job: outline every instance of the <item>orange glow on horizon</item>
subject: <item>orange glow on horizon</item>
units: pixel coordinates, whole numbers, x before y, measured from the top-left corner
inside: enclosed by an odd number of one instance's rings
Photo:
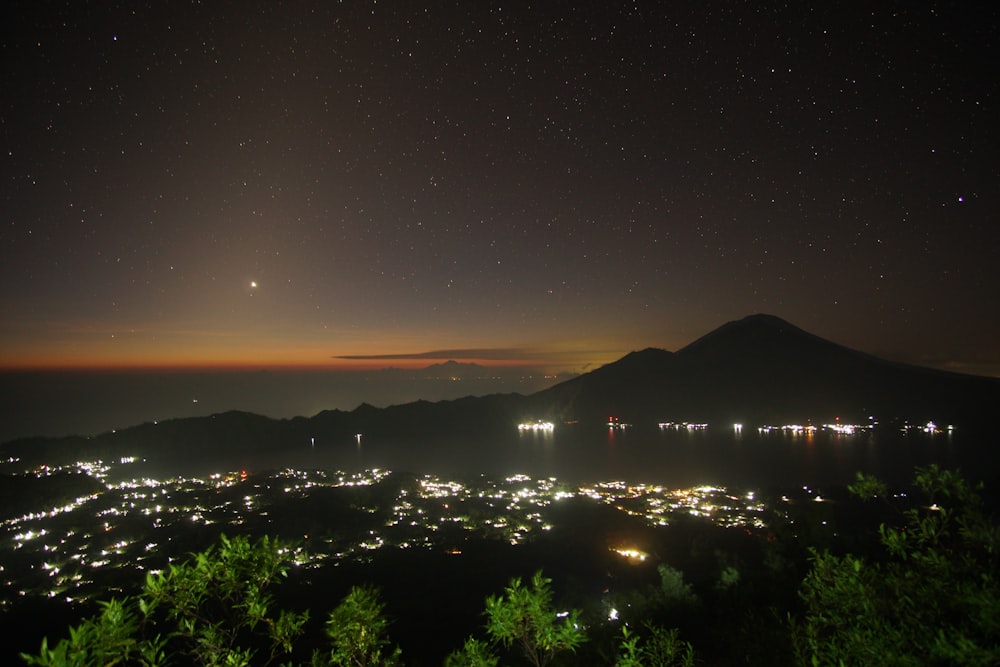
[[[624,353],[609,348],[606,341],[568,340],[516,347],[482,345],[483,341],[456,341],[454,337],[419,334],[392,338],[373,332],[369,337],[336,343],[307,338],[292,343],[288,338],[264,336],[238,332],[200,335],[187,332],[151,332],[128,336],[87,336],[82,339],[43,331],[35,339],[23,339],[6,346],[0,339],[0,371],[13,372],[44,371],[217,371],[284,370],[307,371],[372,371],[382,369],[421,369],[451,361],[495,368],[531,368],[533,373],[579,372],[620,358]]]
[[[529,358],[517,359],[466,358],[457,356],[453,358],[403,357],[349,359],[331,358],[327,361],[318,363],[313,360],[261,356],[254,358],[192,358],[162,359],[134,357],[126,359],[101,357],[88,359],[67,357],[0,359],[0,372],[242,372],[266,370],[278,371],[325,372],[355,372],[391,369],[421,369],[450,362],[473,364],[487,368],[532,368],[536,372],[557,373],[578,368],[580,364],[563,360]]]
[[[59,362],[55,360],[0,363],[0,372],[56,372],[60,371],[101,372],[117,371],[126,372],[239,372],[263,370],[317,372],[329,371],[333,372],[372,371],[388,369],[420,369],[453,361],[460,363],[473,363],[483,367],[504,368],[529,367],[548,367],[554,364],[530,360],[458,359],[394,358],[393,359],[335,360],[325,363],[236,360],[209,362],[163,362],[138,360],[130,362],[68,360]]]

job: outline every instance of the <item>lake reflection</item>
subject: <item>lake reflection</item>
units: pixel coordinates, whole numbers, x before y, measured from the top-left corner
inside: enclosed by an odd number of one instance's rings
[[[259,467],[337,468],[350,471],[377,468],[445,476],[529,474],[534,477],[554,476],[572,484],[617,479],[679,487],[708,484],[742,487],[836,484],[851,482],[858,471],[877,475],[894,484],[911,480],[914,467],[937,463],[946,467],[960,467],[969,477],[983,479],[996,475],[1000,467],[986,446],[987,440],[959,432],[931,434],[913,432],[905,434],[890,430],[842,434],[821,430],[811,434],[782,432],[760,433],[752,427],[736,433],[731,426],[689,431],[653,428],[610,428],[558,425],[554,431],[517,431],[492,437],[468,438],[453,437],[382,440],[365,436],[360,445],[355,441],[304,446],[267,461],[253,462]]]

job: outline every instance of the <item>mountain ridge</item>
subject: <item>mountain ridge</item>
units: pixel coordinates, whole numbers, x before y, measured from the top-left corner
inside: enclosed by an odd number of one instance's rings
[[[728,322],[674,352],[652,347],[628,353],[620,359],[531,395],[497,394],[435,402],[417,401],[380,408],[362,403],[352,411],[324,410],[310,417],[277,419],[236,411],[143,424],[89,438],[73,437],[20,439],[0,445],[1,453],[38,461],[55,450],[78,456],[88,450],[106,458],[149,452],[181,458],[194,455],[258,452],[308,442],[325,444],[352,442],[357,432],[374,437],[426,436],[445,433],[478,434],[502,432],[526,420],[599,422],[613,416],[627,422],[690,421],[762,423],[834,419],[866,420],[870,414],[884,421],[937,419],[944,423],[984,423],[1000,400],[1000,379],[946,372],[887,361],[821,338],[772,315],[759,314]]]
[[[762,423],[786,420],[819,419],[878,412],[885,419],[935,418],[954,421],[982,420],[1000,395],[1000,380],[931,369],[884,360],[816,336],[773,315],[758,314],[725,323],[672,354],[653,348],[630,354],[595,371],[540,392],[558,415],[582,411],[592,419],[610,410],[625,419],[758,421]]]

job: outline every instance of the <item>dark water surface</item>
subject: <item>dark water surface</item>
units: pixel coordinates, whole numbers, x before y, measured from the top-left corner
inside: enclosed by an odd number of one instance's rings
[[[781,432],[761,433],[751,424],[738,433],[728,424],[712,424],[704,431],[661,430],[654,424],[612,430],[600,425],[558,425],[554,432],[506,432],[486,436],[382,439],[362,434],[361,441],[287,445],[279,455],[210,462],[216,470],[287,468],[360,470],[378,467],[421,474],[505,476],[520,473],[538,477],[554,476],[571,483],[618,479],[677,487],[704,484],[750,487],[850,482],[858,471],[876,474],[890,481],[909,481],[915,466],[933,463],[960,468],[970,477],[987,480],[1000,476],[996,434],[991,431],[970,431],[959,425],[954,433],[906,433],[887,427],[846,436],[822,429],[811,436]],[[408,378],[395,373],[367,374],[344,372],[236,372],[232,373],[115,373],[0,374],[0,442],[26,435],[92,434],[158,419],[204,415],[235,408],[275,417],[313,414],[328,407],[352,408],[362,399],[381,404],[402,403],[420,396],[442,399],[489,390],[472,382],[445,382]],[[204,474],[204,463],[192,461],[183,474]],[[534,385],[516,387],[524,393],[539,389]]]
[[[846,435],[821,430],[811,436],[777,432],[759,433],[755,428],[736,433],[732,427],[717,427],[695,432],[636,428],[619,431],[597,427],[566,426],[549,433],[514,433],[485,438],[431,438],[380,441],[363,436],[359,442],[299,447],[265,459],[240,462],[251,468],[284,467],[354,470],[378,468],[444,476],[505,476],[521,473],[536,477],[554,476],[571,483],[618,480],[678,487],[711,484],[739,487],[840,484],[852,481],[858,471],[880,476],[887,481],[901,483],[911,479],[914,467],[936,463],[949,468],[961,468],[970,478],[989,479],[1000,474],[1000,466],[985,436],[962,432],[930,434],[889,429]]]

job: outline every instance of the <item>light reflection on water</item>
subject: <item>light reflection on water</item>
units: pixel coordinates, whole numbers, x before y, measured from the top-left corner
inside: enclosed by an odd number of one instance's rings
[[[902,483],[912,478],[913,467],[936,463],[948,467],[960,467],[970,477],[983,478],[998,474],[1000,466],[987,448],[988,441],[965,434],[901,434],[893,431],[867,432],[845,435],[820,430],[814,434],[757,433],[755,429],[735,433],[731,427],[689,431],[632,428],[616,429],[564,425],[553,432],[515,432],[489,437],[448,437],[381,440],[367,434],[359,447],[355,441],[307,445],[287,450],[281,455],[241,463],[249,467],[339,468],[350,471],[377,468],[445,476],[482,474],[502,476],[521,473],[537,477],[555,476],[567,482],[584,483],[614,479],[667,485],[676,488],[704,484],[744,487],[780,486],[806,484],[839,484],[852,481],[858,471],[880,476],[887,481]]]

